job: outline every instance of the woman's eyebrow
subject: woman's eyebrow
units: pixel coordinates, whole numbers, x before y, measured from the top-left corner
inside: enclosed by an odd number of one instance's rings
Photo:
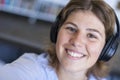
[[[88,28],[87,30],[90,31],[98,33],[99,35],[103,37],[100,31],[99,31],[95,29]]]
[[[64,25],[69,24],[73,25],[73,26],[77,27],[77,25],[71,22],[65,22]]]

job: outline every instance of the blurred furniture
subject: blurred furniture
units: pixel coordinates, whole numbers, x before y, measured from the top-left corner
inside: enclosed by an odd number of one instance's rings
[[[116,71],[112,70],[107,78],[107,80],[120,80],[120,72],[118,71]]]
[[[60,10],[61,10],[64,5],[66,5],[69,0],[0,0],[0,10],[6,12],[15,14],[25,16],[30,18],[30,22],[34,22],[38,19],[47,21],[52,22],[54,21],[56,16]]]
[[[0,60],[6,63],[9,63],[15,60],[19,57],[26,52],[31,53],[32,52],[40,54],[42,52],[44,52],[42,50],[34,48],[35,47],[32,47],[21,44],[9,41],[0,39]]]

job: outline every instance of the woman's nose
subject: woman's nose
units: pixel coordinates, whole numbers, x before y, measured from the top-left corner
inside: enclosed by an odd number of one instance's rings
[[[86,39],[84,35],[84,34],[79,33],[74,35],[73,35],[70,41],[72,45],[78,47],[82,46],[86,44]]]

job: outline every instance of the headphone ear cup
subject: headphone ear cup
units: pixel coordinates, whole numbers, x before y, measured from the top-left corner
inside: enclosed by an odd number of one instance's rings
[[[58,19],[56,19],[55,23],[54,21],[52,28],[51,26],[50,34],[50,38],[51,42],[56,43],[56,41],[58,30],[58,22],[59,24]]]
[[[50,34],[50,38],[51,42],[56,43],[57,39],[57,37],[59,26],[61,19],[62,9],[56,18],[55,23],[54,21],[52,28],[51,26]]]
[[[104,47],[99,58],[100,61],[106,61],[110,60],[115,53],[117,49],[119,44],[117,40],[117,37],[116,36],[112,36],[109,40],[109,42],[108,40]]]
[[[115,28],[116,31],[118,32],[115,32],[115,36],[114,33],[111,38],[110,37],[109,41],[107,41],[100,55],[98,60],[103,61],[107,61],[112,58],[112,55],[113,57],[119,45],[120,41],[119,42],[120,38],[120,28],[119,21],[116,14],[115,13],[114,11],[116,23]],[[116,29],[117,29],[118,30],[116,30]]]

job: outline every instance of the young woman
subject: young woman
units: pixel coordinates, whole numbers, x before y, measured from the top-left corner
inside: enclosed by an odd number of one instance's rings
[[[0,80],[104,80],[104,76],[106,75],[107,67],[106,67],[104,59],[101,59],[101,54],[106,54],[102,52],[107,43],[111,38],[114,32],[115,26],[115,17],[114,12],[111,7],[102,0],[71,0],[61,11],[56,20],[51,30],[51,40],[53,44],[50,47],[46,53],[42,53],[39,55],[33,53],[29,54],[27,53],[25,54],[15,61],[9,64],[7,64],[0,69]]]

